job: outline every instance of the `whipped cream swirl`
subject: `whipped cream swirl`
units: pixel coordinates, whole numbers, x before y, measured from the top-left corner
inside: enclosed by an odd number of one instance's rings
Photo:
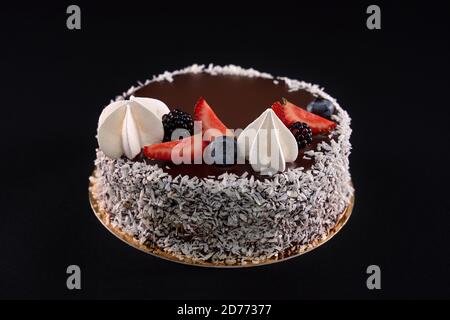
[[[112,103],[103,109],[99,119],[97,140],[98,138],[99,147],[105,155],[111,158],[116,159],[124,155],[131,160],[139,154],[143,146],[150,145],[161,142],[164,135],[164,131],[162,123],[162,115],[169,113],[169,109],[163,102],[156,99],[136,97],[131,96],[130,100],[123,100]]]
[[[282,123],[273,110],[269,108],[265,111],[254,121],[247,126],[240,134],[237,141],[239,154],[244,155],[256,172],[260,172],[263,175],[272,175],[277,172],[283,172],[286,168],[286,162],[291,162],[295,161],[298,155],[298,147],[295,138],[288,128]]]

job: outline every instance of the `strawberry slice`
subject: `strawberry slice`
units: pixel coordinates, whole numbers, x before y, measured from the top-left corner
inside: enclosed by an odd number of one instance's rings
[[[297,122],[302,122],[307,124],[311,129],[313,134],[328,133],[336,127],[336,123],[334,122],[307,111],[301,108],[296,106],[285,99],[283,99],[281,103],[277,101],[272,106],[273,110],[284,124],[288,127]]]
[[[194,113],[194,121],[202,121],[202,131],[205,135],[205,140],[210,141],[218,136],[229,135],[233,135],[217,116],[213,110],[206,101],[203,97],[200,97],[195,106]]]
[[[176,161],[173,157],[181,158],[185,159],[186,153],[190,154],[189,160],[201,159],[203,155],[203,151],[208,144],[208,142],[203,140],[200,134],[198,135],[192,136],[179,140],[165,142],[144,147],[143,150],[145,156],[150,159],[171,161],[175,163],[179,164],[179,161]],[[197,141],[198,138],[201,141]]]

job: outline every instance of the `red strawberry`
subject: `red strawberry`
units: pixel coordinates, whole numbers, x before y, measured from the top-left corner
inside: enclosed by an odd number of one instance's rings
[[[172,156],[172,152],[176,156],[184,159],[183,154],[184,156],[186,152],[191,154],[190,160],[199,159],[197,158],[202,157],[204,148],[207,146],[208,142],[203,140],[194,143],[194,139],[202,139],[201,135],[196,135],[185,138],[181,140],[170,141],[162,143],[150,145],[143,148],[144,154],[148,159],[162,160],[173,161]]]
[[[328,133],[336,127],[336,123],[327,119],[321,117],[315,114],[309,112],[301,108],[296,106],[285,99],[283,99],[281,103],[277,101],[272,106],[273,110],[284,124],[288,127],[297,122],[302,122],[307,124],[311,129],[313,134]]]
[[[194,121],[202,121],[202,132],[204,133],[208,131],[205,136],[205,140],[210,141],[214,138],[218,136],[227,135],[233,135],[221,121],[214,112],[203,97],[200,97],[195,106],[194,113]]]

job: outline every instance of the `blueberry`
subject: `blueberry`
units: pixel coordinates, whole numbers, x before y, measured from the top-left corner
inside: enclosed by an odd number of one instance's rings
[[[213,160],[215,164],[220,165],[231,165],[237,163],[237,144],[236,140],[232,137],[226,136],[220,136],[215,138],[213,142],[211,142],[210,146],[210,153]]]
[[[325,118],[330,119],[331,119],[331,117],[334,112],[334,106],[332,102],[328,100],[321,98],[317,98],[310,103],[309,103],[307,107],[307,111],[311,112]]]

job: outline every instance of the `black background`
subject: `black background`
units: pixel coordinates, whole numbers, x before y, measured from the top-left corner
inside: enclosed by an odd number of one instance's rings
[[[0,298],[149,298],[154,299],[265,298],[284,299],[313,298],[450,298],[450,233],[448,100],[449,76],[449,20],[447,7],[429,1],[382,4],[382,29],[373,31],[366,29],[366,9],[370,2],[333,4],[311,1],[294,4],[277,1],[266,3],[207,2],[181,5],[174,1],[162,3],[124,1],[119,4],[81,3],[82,30],[73,32],[66,28],[66,8],[70,3],[1,4],[1,139],[1,149]],[[356,193],[356,205],[349,223],[333,240],[307,255],[278,264],[249,269],[219,270],[178,265],[146,255],[120,242],[101,226],[91,211],[87,194],[88,178],[93,168],[96,126],[101,109],[109,100],[135,83],[167,70],[176,70],[192,63],[235,64],[320,84],[348,110],[353,120],[351,167]],[[66,266],[76,264],[82,268],[82,291],[66,290]],[[372,264],[380,265],[382,273],[382,290],[369,291],[366,287],[366,267]]]

